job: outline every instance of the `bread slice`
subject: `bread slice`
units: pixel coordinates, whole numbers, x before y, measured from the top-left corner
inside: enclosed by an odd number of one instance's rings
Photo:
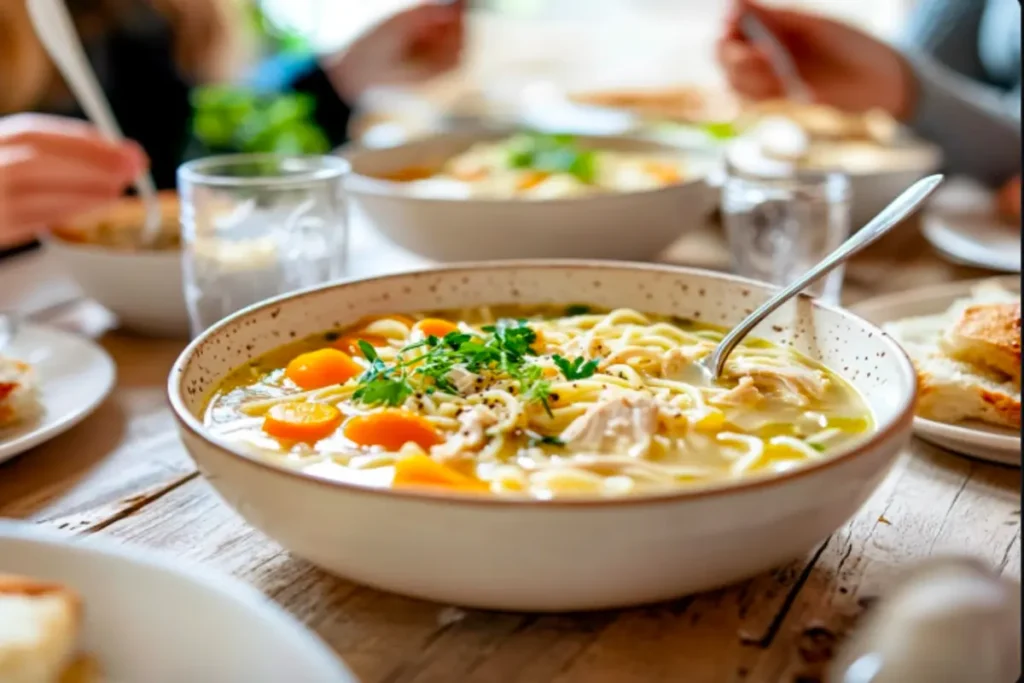
[[[919,390],[917,412],[921,417],[947,423],[955,423],[970,420],[976,420],[993,425],[1016,429],[1021,428],[1021,399],[1019,385],[986,372],[971,364],[949,358],[940,353],[929,353],[927,348],[908,344],[906,348],[917,370]]]
[[[30,420],[42,412],[34,371],[31,366],[23,362],[0,356],[0,429],[12,426]]]
[[[964,310],[959,319],[946,333],[940,342],[940,347],[951,358],[995,370],[1010,377],[1019,387],[1021,375],[1021,305],[1016,303],[973,305]]]
[[[18,576],[0,575],[0,680],[4,683],[57,683],[75,656],[82,612],[79,596],[65,586]]]

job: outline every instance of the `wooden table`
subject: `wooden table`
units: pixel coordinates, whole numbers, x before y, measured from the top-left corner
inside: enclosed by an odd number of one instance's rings
[[[365,683],[450,683],[628,682],[817,681],[837,642],[899,566],[946,550],[977,555],[1011,577],[1020,576],[1020,471],[972,461],[915,441],[877,493],[851,521],[804,558],[732,588],[647,608],[571,616],[537,616],[467,611],[386,594],[326,575],[250,528],[218,498],[198,473],[179,441],[165,396],[165,376],[184,343],[146,339],[109,330],[110,317],[94,304],[79,300],[43,313],[46,322],[95,335],[117,362],[119,376],[115,391],[93,416],[67,433],[0,467],[0,515],[25,519],[76,534],[96,534],[159,549],[216,567],[258,587],[312,628],[340,654]],[[985,274],[945,264],[933,255],[913,226],[905,226],[849,267],[846,292],[848,304],[869,295]],[[42,253],[0,265],[0,305],[36,309],[64,300],[75,290]],[[715,268],[728,266],[718,231],[709,230],[683,238],[666,256],[666,260]],[[409,266],[409,257],[390,256],[363,233],[355,250],[359,270]]]

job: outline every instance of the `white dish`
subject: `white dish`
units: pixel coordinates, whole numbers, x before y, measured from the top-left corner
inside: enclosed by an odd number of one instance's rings
[[[67,269],[87,297],[94,299],[115,314],[123,328],[145,335],[185,339],[189,338],[189,319],[183,292],[183,276],[180,250],[174,249],[149,252],[124,251],[87,244],[70,243],[57,239],[49,239],[45,246]]]
[[[367,314],[460,308],[498,303],[584,302],[603,307],[623,306],[728,325],[736,323],[773,291],[765,285],[718,273],[661,266],[590,261],[507,261],[462,265],[328,285],[255,305],[212,327],[189,346],[176,363],[169,379],[169,394],[185,446],[222,497],[249,522],[296,554],[334,573],[382,589],[456,605],[525,611],[560,611],[609,608],[653,602],[722,586],[770,569],[807,552],[851,517],[871,494],[910,437],[916,377],[908,358],[892,340],[858,317],[804,298],[777,311],[757,333],[773,341],[788,342],[837,370],[858,389],[875,416],[878,429],[851,450],[779,475],[746,478],[734,484],[689,488],[667,494],[605,499],[586,498],[546,501],[446,495],[418,491],[368,488],[297,472],[244,454],[209,434],[200,420],[208,395],[230,371],[288,341],[348,324]]]
[[[702,180],[713,162],[696,156],[693,180],[649,191],[605,194],[569,199],[538,200],[454,199],[415,196],[402,184],[372,178],[412,167],[437,167],[478,141],[506,138],[508,131],[447,133],[385,149],[356,149],[348,155],[354,172],[345,180],[355,222],[365,220],[390,241],[418,255],[443,262],[480,259],[575,257],[651,260],[689,229],[701,225],[716,203],[716,193]],[[580,138],[602,148],[635,152],[681,153],[678,149],[663,144],[627,138]]]
[[[972,422],[959,425],[947,424],[918,417],[914,417],[914,433],[923,440],[959,453],[997,463],[1021,466],[1021,439],[1018,431]],[[880,325],[909,317],[936,314],[948,308],[955,300],[969,295],[971,290],[980,281],[965,281],[943,285],[923,288],[868,300],[854,306],[852,310],[874,323]],[[1012,291],[1020,291],[1020,280],[1016,277],[1004,277],[997,280],[1003,287]]]
[[[1021,272],[1021,233],[1019,228],[1004,223],[995,213],[995,199],[992,192],[965,178],[955,178],[939,190],[923,217],[922,228],[925,237],[937,251],[955,263],[998,271]]]
[[[184,681],[275,683],[286,680],[307,683],[359,683],[326,646],[281,609],[252,588],[213,573],[179,563],[154,552],[91,539],[46,532],[33,525],[0,521],[0,572],[25,575],[66,584],[81,595],[84,607],[82,650],[96,657],[111,683],[180,683]]]
[[[91,341],[57,329],[31,324],[21,324],[13,341],[2,351],[5,355],[30,363],[35,369],[43,411],[40,417],[27,423],[0,430],[0,463],[68,430],[94,411],[110,392],[114,385],[116,373],[114,362],[104,350]]]

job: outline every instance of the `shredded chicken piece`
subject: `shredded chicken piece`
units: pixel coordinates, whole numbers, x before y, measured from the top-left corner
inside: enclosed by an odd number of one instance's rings
[[[482,405],[475,405],[459,414],[460,429],[444,443],[432,448],[431,453],[442,459],[455,458],[463,454],[479,451],[486,442],[486,429],[498,423],[498,416],[489,408]]]
[[[824,396],[828,388],[828,378],[823,372],[793,364],[775,366],[754,361],[742,357],[726,364],[725,375],[736,378],[749,377],[761,393],[798,407],[808,406],[809,399],[821,400]]]
[[[661,362],[662,377],[671,378],[676,376],[686,368],[692,365],[711,350],[702,346],[688,346],[686,347],[676,347],[668,350],[663,356]]]
[[[745,376],[740,378],[738,385],[732,389],[711,398],[708,402],[714,405],[727,406],[750,406],[755,405],[764,398],[754,381],[750,376]]]
[[[650,449],[652,438],[657,430],[658,406],[652,398],[639,394],[623,394],[602,401],[590,407],[586,412],[571,423],[562,433],[560,438],[570,450],[603,453],[623,453],[635,458],[645,457]]]
[[[464,395],[471,393],[473,389],[477,387],[480,376],[459,366],[454,366],[446,375],[446,379],[458,390],[459,394]]]

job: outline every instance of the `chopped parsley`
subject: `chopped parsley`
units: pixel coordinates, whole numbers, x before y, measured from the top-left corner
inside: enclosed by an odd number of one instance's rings
[[[590,185],[595,181],[597,173],[597,157],[595,151],[582,148],[578,145],[574,136],[561,134],[526,133],[517,136],[511,141],[507,162],[510,167],[516,169],[528,169],[550,173],[564,173],[572,175],[582,182]]]
[[[459,393],[448,376],[456,367],[478,375],[489,375],[496,379],[509,379],[518,383],[518,393],[524,401],[540,403],[550,415],[549,395],[552,385],[543,378],[543,368],[529,359],[537,354],[531,349],[538,336],[523,320],[499,320],[495,325],[483,327],[483,336],[454,331],[441,338],[432,336],[401,348],[394,364],[388,365],[381,360],[372,346],[361,339],[357,344],[371,365],[358,379],[359,386],[353,395],[353,399],[368,404],[399,405],[416,392],[432,393],[439,391],[455,395]]]
[[[585,379],[591,377],[596,371],[600,363],[600,359],[592,359],[588,361],[581,357],[577,357],[571,361],[557,354],[552,357],[554,362],[567,380],[572,380]]]

